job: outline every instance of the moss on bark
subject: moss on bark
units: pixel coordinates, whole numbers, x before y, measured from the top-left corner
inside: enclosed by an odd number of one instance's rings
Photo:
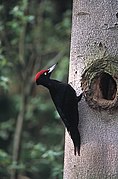
[[[116,109],[118,106],[118,57],[113,57],[107,56],[100,59],[97,59],[92,62],[88,66],[85,70],[83,74],[82,73],[82,78],[81,83],[83,91],[84,91],[85,97],[89,105],[94,108],[105,109]]]

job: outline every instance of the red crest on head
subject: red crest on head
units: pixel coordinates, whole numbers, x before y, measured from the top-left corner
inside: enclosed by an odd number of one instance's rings
[[[35,81],[44,73],[49,71],[47,70],[42,70],[36,74],[35,77]]]

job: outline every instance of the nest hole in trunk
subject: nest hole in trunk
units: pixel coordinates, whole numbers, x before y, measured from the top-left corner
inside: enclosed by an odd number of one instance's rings
[[[93,98],[97,100],[114,100],[116,95],[117,90],[117,86],[116,82],[113,77],[109,74],[105,72],[104,72],[95,80],[94,85],[94,87]]]

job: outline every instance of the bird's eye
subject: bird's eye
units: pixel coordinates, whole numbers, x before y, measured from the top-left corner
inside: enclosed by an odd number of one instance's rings
[[[44,74],[45,75],[47,75],[46,71]]]

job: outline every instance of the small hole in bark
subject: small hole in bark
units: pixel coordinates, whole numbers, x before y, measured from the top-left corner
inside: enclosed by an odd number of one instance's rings
[[[116,13],[116,17],[118,18],[118,13]]]
[[[99,83],[101,93],[103,98],[104,99],[109,100],[113,100],[115,97],[117,89],[117,86],[115,81],[112,76],[107,73],[102,73],[101,77],[100,78],[100,85]]]

